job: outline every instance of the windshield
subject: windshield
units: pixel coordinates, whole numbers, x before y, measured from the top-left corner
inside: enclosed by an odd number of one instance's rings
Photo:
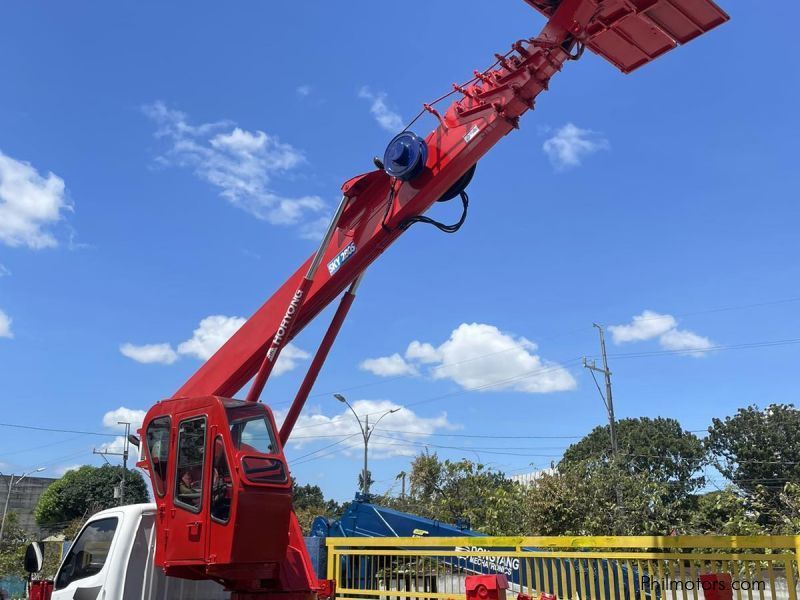
[[[238,402],[234,403],[226,403],[226,412],[228,417],[234,448],[238,450],[244,450],[261,454],[275,454],[278,450],[275,435],[267,416],[265,406],[255,403]]]
[[[118,522],[116,516],[95,521],[88,524],[75,542],[71,546],[69,552],[62,565],[55,582],[55,589],[62,589],[74,581],[92,576],[100,572],[106,561]]]

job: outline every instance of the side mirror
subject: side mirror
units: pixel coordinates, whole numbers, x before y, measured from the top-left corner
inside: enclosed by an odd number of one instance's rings
[[[34,542],[29,544],[26,550],[24,560],[24,570],[30,574],[39,573],[43,567],[43,548],[41,543],[38,542]]]

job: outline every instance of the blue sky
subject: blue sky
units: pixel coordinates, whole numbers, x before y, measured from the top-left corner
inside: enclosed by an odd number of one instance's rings
[[[445,457],[479,459],[511,474],[548,467],[567,445],[604,421],[602,402],[579,357],[597,355],[596,321],[607,325],[618,416],[671,416],[695,431],[747,404],[796,401],[798,344],[761,345],[800,337],[798,243],[798,73],[797,7],[785,4],[777,18],[753,3],[728,1],[731,23],[627,77],[593,55],[566,67],[521,126],[482,161],[472,186],[470,218],[457,236],[415,226],[371,268],[288,451],[294,474],[340,500],[352,496],[360,463],[356,426],[330,394],[344,393],[362,414],[407,407],[384,419],[373,440],[375,490],[386,491],[414,453],[427,447]],[[437,3],[409,0],[398,16],[394,3],[352,2],[193,4],[170,2],[48,4],[4,3],[0,17],[0,244],[0,423],[105,433],[104,437],[0,427],[0,470],[18,472],[43,465],[53,477],[72,465],[100,462],[90,451],[114,440],[116,418],[132,418],[179,387],[214,347],[267,298],[314,248],[313,236],[337,199],[341,182],[370,168],[399,124],[517,39],[537,34],[544,20],[521,1]],[[284,411],[327,324],[324,316],[299,335],[281,375],[269,381],[265,401]],[[456,221],[456,206],[438,206],[435,217]]]

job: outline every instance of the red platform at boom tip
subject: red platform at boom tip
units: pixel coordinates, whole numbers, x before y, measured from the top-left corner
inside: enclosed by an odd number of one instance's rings
[[[183,577],[213,579],[235,591],[234,598],[304,600],[329,588],[315,578],[291,504],[290,473],[282,450],[347,313],[363,272],[430,206],[462,185],[481,157],[519,125],[520,117],[534,107],[536,97],[548,87],[551,77],[589,48],[627,73],[724,22],[729,17],[709,0],[525,0],[549,19],[539,36],[515,42],[507,54],[496,55],[494,65],[451,89],[456,99],[445,109],[423,105],[440,123],[425,139],[425,151],[413,178],[390,177],[383,169],[355,177],[342,185],[343,200],[317,253],[306,261],[207,363],[203,364],[170,400],[159,403],[149,410],[141,430],[143,459],[138,465],[149,470],[158,505],[156,562],[170,574]],[[343,291],[347,290],[278,436],[271,412],[257,400],[283,347]],[[257,374],[247,402],[230,400]]]
[[[585,43],[586,47],[615,65],[624,73],[628,73],[644,65],[679,45],[684,44],[729,20],[728,15],[711,0],[599,0],[586,3],[586,10],[595,11],[590,24],[581,31],[577,31]],[[547,0],[524,0],[548,17],[554,17],[556,4]],[[572,28],[574,23],[562,22],[562,26]]]

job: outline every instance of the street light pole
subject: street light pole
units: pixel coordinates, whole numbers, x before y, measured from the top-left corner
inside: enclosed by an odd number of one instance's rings
[[[13,473],[8,476],[7,493],[2,517],[2,521],[0,521],[0,541],[2,541],[11,492],[13,486],[19,484],[24,478],[33,473],[41,472],[45,470],[43,466],[21,475],[15,482]]]
[[[365,417],[365,426],[363,425],[359,416],[344,396],[339,394],[332,395],[340,402],[344,403],[348,407],[355,417],[361,431],[364,442],[364,463],[362,477],[362,492],[365,496],[369,496],[369,489],[370,485],[368,477],[368,445],[372,434],[381,420],[388,415],[398,412],[401,408],[392,409],[382,414],[375,423],[371,429],[369,423],[369,413]]]

